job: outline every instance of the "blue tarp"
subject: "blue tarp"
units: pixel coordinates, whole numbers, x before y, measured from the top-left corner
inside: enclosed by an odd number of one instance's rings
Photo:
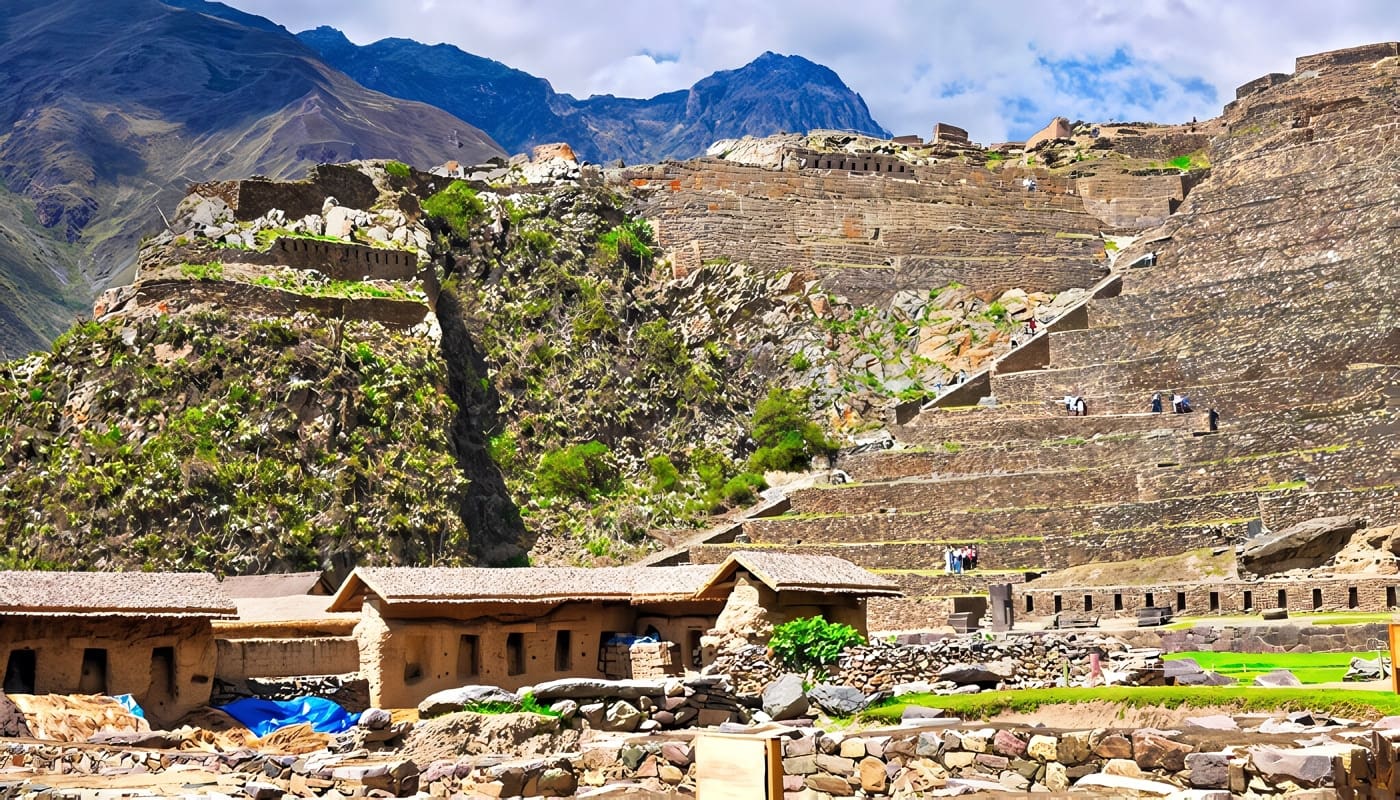
[[[120,694],[112,697],[119,703],[130,712],[136,716],[141,718],[145,718],[144,711],[137,702],[132,694]]]
[[[287,701],[268,700],[259,698],[242,698],[220,708],[261,738],[280,728],[301,723],[310,723],[315,731],[325,733],[339,733],[354,727],[356,719],[335,702],[323,698],[306,696]]]

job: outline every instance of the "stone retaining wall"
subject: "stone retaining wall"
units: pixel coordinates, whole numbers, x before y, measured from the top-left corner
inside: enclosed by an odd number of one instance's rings
[[[1384,612],[1397,606],[1397,595],[1400,591],[1400,576],[1360,575],[1356,576],[1313,579],[1294,578],[1252,581],[1233,580],[1205,583],[1182,584],[1166,582],[1145,586],[1039,587],[1034,581],[1013,586],[1013,603],[1018,617],[1046,616],[1061,612],[1107,617],[1132,617],[1137,609],[1150,606],[1169,607],[1178,615],[1240,614],[1273,608],[1285,608],[1292,612],[1341,611]]]
[[[1211,626],[1202,624],[1186,630],[1165,630],[1153,628],[1114,631],[1114,636],[1136,647],[1160,648],[1167,653],[1198,651],[1245,653],[1304,652],[1356,652],[1386,650],[1388,640],[1388,623],[1374,623],[1318,626],[1302,622],[1293,624]]]

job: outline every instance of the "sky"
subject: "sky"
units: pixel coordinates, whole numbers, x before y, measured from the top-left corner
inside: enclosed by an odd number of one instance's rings
[[[583,97],[598,93],[641,98],[687,87],[714,71],[741,67],[765,51],[802,56],[832,68],[866,101],[875,119],[894,133],[929,136],[935,121],[966,127],[974,141],[986,143],[1023,139],[1059,115],[1074,120],[1180,122],[1217,116],[1238,85],[1270,72],[1291,72],[1295,56],[1400,38],[1400,4],[1393,0],[1003,0],[997,3],[935,0],[862,0],[858,2],[749,0],[224,0],[235,7],[269,18],[295,32],[322,25],[338,28],[359,45],[390,36],[448,43],[549,80],[556,90]]]

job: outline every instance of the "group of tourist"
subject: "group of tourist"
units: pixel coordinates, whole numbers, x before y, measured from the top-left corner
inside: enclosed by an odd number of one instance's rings
[[[945,546],[945,574],[959,574],[976,569],[977,565],[978,554],[976,544],[959,547]]]
[[[1085,416],[1087,413],[1087,405],[1085,399],[1080,395],[1066,394],[1063,399],[1063,403],[1069,416]]]
[[[1179,393],[1173,393],[1171,399],[1172,413],[1190,413],[1194,410],[1189,397]],[[1163,413],[1163,400],[1161,392],[1154,392],[1151,398],[1151,409],[1152,413]]]

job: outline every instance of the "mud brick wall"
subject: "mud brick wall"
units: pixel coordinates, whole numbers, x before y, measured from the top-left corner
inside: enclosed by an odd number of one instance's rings
[[[1178,615],[1239,614],[1269,608],[1285,608],[1292,612],[1359,610],[1368,612],[1387,611],[1395,605],[1400,587],[1400,576],[1359,575],[1351,578],[1258,580],[1183,584],[1166,582],[1145,586],[1041,587],[1034,581],[1013,586],[1013,603],[1018,616],[1047,616],[1059,610],[1065,613],[1087,613],[1108,617],[1133,617],[1137,609],[1150,606],[1169,607]],[[1345,639],[1345,631],[1333,631],[1339,636]]]
[[[216,678],[230,683],[252,677],[280,677],[292,675],[338,674],[353,673],[359,671],[359,652],[357,640],[352,637],[307,637],[288,639],[216,639],[218,659]]]

